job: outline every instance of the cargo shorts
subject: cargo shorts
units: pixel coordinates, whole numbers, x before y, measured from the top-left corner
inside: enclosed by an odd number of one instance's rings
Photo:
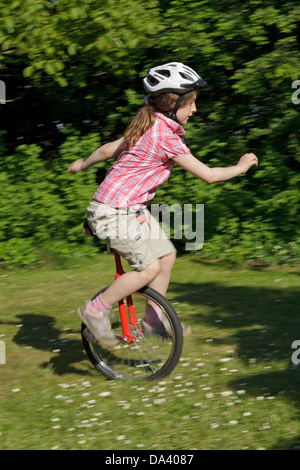
[[[111,206],[92,200],[87,209],[87,220],[90,228],[94,235],[100,239],[108,242],[111,249],[119,253],[121,257],[128,261],[131,268],[141,271],[151,265],[155,260],[172,253],[176,253],[176,249],[172,242],[170,241],[158,222],[150,213],[147,209],[137,210],[130,207],[117,209],[110,207]]]

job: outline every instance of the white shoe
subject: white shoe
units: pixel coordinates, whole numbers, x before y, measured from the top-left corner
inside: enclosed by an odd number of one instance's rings
[[[86,325],[97,341],[106,346],[113,346],[118,344],[118,340],[114,334],[110,323],[109,314],[110,310],[105,310],[97,313],[93,313],[89,311],[89,306],[90,302],[88,301],[77,309],[77,313],[82,322]]]

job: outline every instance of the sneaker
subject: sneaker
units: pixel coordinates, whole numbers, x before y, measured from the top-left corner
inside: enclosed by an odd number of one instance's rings
[[[162,338],[171,338],[172,336],[170,329],[169,327],[167,332],[167,330],[162,322],[158,322],[152,325],[143,320],[142,321],[142,327],[143,333],[147,336],[158,336]]]
[[[156,335],[165,338],[171,338],[172,336],[170,325],[167,321],[163,322],[158,322],[151,325],[144,320],[142,320],[142,328],[143,332],[147,335]],[[183,336],[187,336],[191,334],[191,327],[188,325],[181,324],[183,333]]]
[[[77,313],[82,322],[84,323],[98,342],[105,346],[113,346],[119,343],[112,330],[109,317],[109,311],[107,310],[101,312],[103,316],[99,318],[93,313],[89,312],[89,300],[86,303],[77,309]]]

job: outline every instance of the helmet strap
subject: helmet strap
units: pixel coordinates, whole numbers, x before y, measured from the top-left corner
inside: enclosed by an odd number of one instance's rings
[[[160,110],[157,106],[156,107],[151,96],[147,97],[147,100],[145,100],[146,104],[151,106],[150,107],[154,110],[156,110],[161,113],[167,115],[165,116],[169,117],[179,124],[180,124],[176,114],[180,106],[180,105],[183,95],[180,95],[176,100],[174,108],[172,112],[164,111]]]
[[[180,123],[176,115],[180,105],[180,103],[182,99],[182,95],[180,95],[176,101],[175,106],[173,112],[165,112],[161,111],[156,107],[154,108],[155,104],[154,106],[153,100],[151,96],[146,97],[145,100],[145,104],[151,107],[151,108],[154,112],[156,110],[166,115],[172,119],[179,124],[181,124]],[[180,137],[182,141],[185,145],[189,146],[189,143],[187,139],[184,135],[180,135],[179,137]]]
[[[170,114],[173,120],[174,120],[179,123],[177,116],[177,112],[179,108],[181,100],[182,100],[182,95],[181,95],[177,98],[173,112],[171,113]]]

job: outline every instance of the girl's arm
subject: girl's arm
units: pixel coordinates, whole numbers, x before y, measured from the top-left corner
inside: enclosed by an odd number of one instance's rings
[[[72,173],[76,173],[81,172],[96,164],[100,162],[119,155],[122,152],[124,144],[124,139],[123,137],[115,141],[105,144],[100,147],[87,158],[86,160],[82,159],[78,159],[73,162],[68,168],[68,172]]]
[[[234,166],[222,168],[223,167],[218,167],[210,168],[204,164],[192,155],[190,154],[183,156],[175,157],[173,160],[184,169],[192,174],[198,178],[208,183],[213,183],[228,180],[232,178],[248,171],[250,167],[254,165],[257,166],[258,164],[258,160],[256,156],[252,153],[247,153],[241,157],[238,163]]]

